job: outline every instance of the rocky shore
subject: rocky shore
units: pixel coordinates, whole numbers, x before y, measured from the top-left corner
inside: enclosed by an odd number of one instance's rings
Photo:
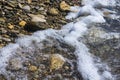
[[[65,24],[69,21],[65,19],[65,17],[69,11],[70,6],[76,5],[80,5],[80,1],[76,0],[43,0],[10,0],[1,0],[0,3],[0,48],[1,48],[9,43],[14,43],[15,39],[22,36],[27,35],[25,34],[30,35],[34,32],[40,30],[42,30],[50,28],[59,29]]]

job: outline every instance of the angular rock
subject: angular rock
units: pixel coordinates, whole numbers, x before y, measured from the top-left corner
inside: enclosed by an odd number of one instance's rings
[[[46,22],[45,17],[44,15],[39,15],[41,14],[36,15],[32,14],[27,14],[33,19],[30,21],[35,22]]]

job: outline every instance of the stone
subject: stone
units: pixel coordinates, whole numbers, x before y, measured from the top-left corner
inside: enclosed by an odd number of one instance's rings
[[[94,38],[99,37],[100,37],[104,34],[107,33],[101,28],[92,27],[89,31],[89,36],[92,37],[96,37]]]
[[[28,0],[29,5],[31,2],[32,4],[32,0]]]
[[[27,11],[30,11],[31,7],[30,9],[30,6],[26,5],[27,6],[24,6],[21,8]]]
[[[20,70],[22,67],[22,63],[20,59],[18,58],[14,58],[9,61],[9,66],[7,67],[11,70]]]
[[[26,22],[22,20],[22,21],[19,22],[19,25],[22,27],[24,27],[26,23]]]
[[[8,38],[3,37],[2,40],[9,42],[12,41],[10,40],[12,39]]]
[[[24,6],[20,3],[18,3],[19,8],[22,8]]]
[[[65,62],[65,60],[63,56],[59,54],[52,54],[50,57],[50,70],[56,69],[55,70],[62,68],[62,67]]]
[[[25,30],[29,32],[34,32],[40,30],[44,30],[45,28],[45,26],[43,26],[39,25],[43,23],[38,22],[27,22],[27,23],[24,27]],[[44,25],[45,24],[43,24],[43,25]]]
[[[57,9],[55,8],[51,8],[48,12],[49,14],[54,15],[58,15],[59,13]]]
[[[29,71],[32,71],[33,72],[37,70],[37,67],[33,65],[29,66]]]
[[[10,24],[8,24],[8,28],[10,29],[13,29],[14,27],[14,25]]]
[[[45,16],[40,14],[36,15],[32,14],[27,14],[33,19],[30,21],[35,22],[46,22],[45,17]]]
[[[2,48],[4,46],[0,44],[0,48]]]
[[[0,22],[5,22],[5,19],[4,18],[0,18]]]
[[[69,5],[64,1],[63,0],[60,4],[60,9],[63,11],[69,11],[70,9],[70,5]]]

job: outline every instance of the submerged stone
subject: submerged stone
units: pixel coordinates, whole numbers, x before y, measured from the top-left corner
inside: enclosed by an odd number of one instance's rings
[[[63,56],[59,54],[52,54],[51,57],[50,63],[51,61],[50,69],[52,70],[53,69],[57,69],[62,68],[62,67],[65,62],[65,60]]]
[[[6,67],[10,70],[20,70],[22,67],[22,63],[20,59],[18,58],[14,58],[9,61],[9,65]]]

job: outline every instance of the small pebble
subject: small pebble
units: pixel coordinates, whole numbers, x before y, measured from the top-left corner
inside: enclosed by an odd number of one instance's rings
[[[49,14],[54,15],[58,15],[58,10],[55,8],[51,8],[48,12]]]
[[[30,6],[26,5],[27,6],[23,6],[22,10],[23,9],[27,11],[30,11],[31,7],[30,9]]]
[[[13,29],[14,27],[14,25],[8,24],[9,26],[8,27],[9,29]]]
[[[22,28],[23,27],[26,25],[26,22],[24,21],[20,21],[19,24]]]

